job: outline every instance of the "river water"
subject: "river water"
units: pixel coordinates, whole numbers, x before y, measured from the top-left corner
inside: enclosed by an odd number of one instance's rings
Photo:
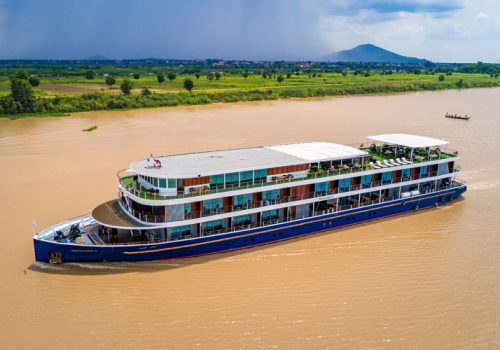
[[[0,269],[0,342],[2,349],[118,349],[271,348],[294,349],[321,348],[349,349],[412,348],[424,349],[500,348],[500,89],[475,89],[395,95],[296,100],[111,112],[78,113],[70,117],[0,121]],[[470,187],[463,200],[444,207],[244,251],[178,261],[129,264],[82,264],[54,266],[33,263],[32,218],[37,220],[39,229],[76,216],[117,195],[115,172],[128,167],[130,161],[152,154],[164,154],[314,140],[359,144],[366,135],[403,132],[447,139],[461,154],[462,177]],[[470,121],[445,119],[445,112],[471,115]],[[81,132],[81,128],[98,125],[95,132]]]

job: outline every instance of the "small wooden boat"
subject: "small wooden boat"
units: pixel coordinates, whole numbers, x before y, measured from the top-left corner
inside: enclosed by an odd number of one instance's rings
[[[459,119],[464,120],[468,120],[471,118],[466,114],[463,116],[455,114],[451,114],[447,113],[445,115],[446,118]]]

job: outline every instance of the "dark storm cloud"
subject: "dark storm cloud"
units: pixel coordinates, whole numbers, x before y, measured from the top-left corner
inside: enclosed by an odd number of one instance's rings
[[[3,19],[0,23],[0,58],[22,57],[27,58],[80,58],[98,54],[113,58],[128,57],[203,58],[210,57],[225,58],[276,59],[280,58],[291,59],[310,55],[318,51],[322,46],[318,38],[316,6],[309,6],[308,0],[280,1],[182,0],[163,1],[159,0],[98,0],[76,1],[50,0],[41,1],[25,0],[21,1],[4,1],[1,8]]]

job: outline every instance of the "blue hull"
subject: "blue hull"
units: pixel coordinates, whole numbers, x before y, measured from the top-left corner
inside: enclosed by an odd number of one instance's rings
[[[466,185],[428,194],[339,212],[252,229],[185,240],[157,243],[157,244],[101,246],[67,244],[44,240],[34,239],[35,257],[37,261],[48,262],[51,251],[63,254],[63,262],[137,261],[144,261],[183,258],[242,249],[294,238],[346,226],[431,207],[450,202],[458,198],[466,189]]]

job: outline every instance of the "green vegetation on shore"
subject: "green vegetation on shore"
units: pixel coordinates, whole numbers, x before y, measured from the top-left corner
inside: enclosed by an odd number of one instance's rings
[[[16,119],[28,116],[51,116],[83,111],[112,110],[233,102],[364,94],[380,94],[419,91],[500,86],[500,80],[497,73],[484,73],[423,70],[406,71],[380,70],[355,70],[329,71],[325,69],[312,70],[296,69],[284,71],[275,69],[228,71],[218,70],[205,72],[177,71],[171,68],[167,71],[151,74],[131,71],[127,74],[99,75],[93,70],[82,71],[81,76],[46,76],[38,75],[36,79],[25,70],[17,70],[14,77],[0,77],[0,101],[0,116]]]

